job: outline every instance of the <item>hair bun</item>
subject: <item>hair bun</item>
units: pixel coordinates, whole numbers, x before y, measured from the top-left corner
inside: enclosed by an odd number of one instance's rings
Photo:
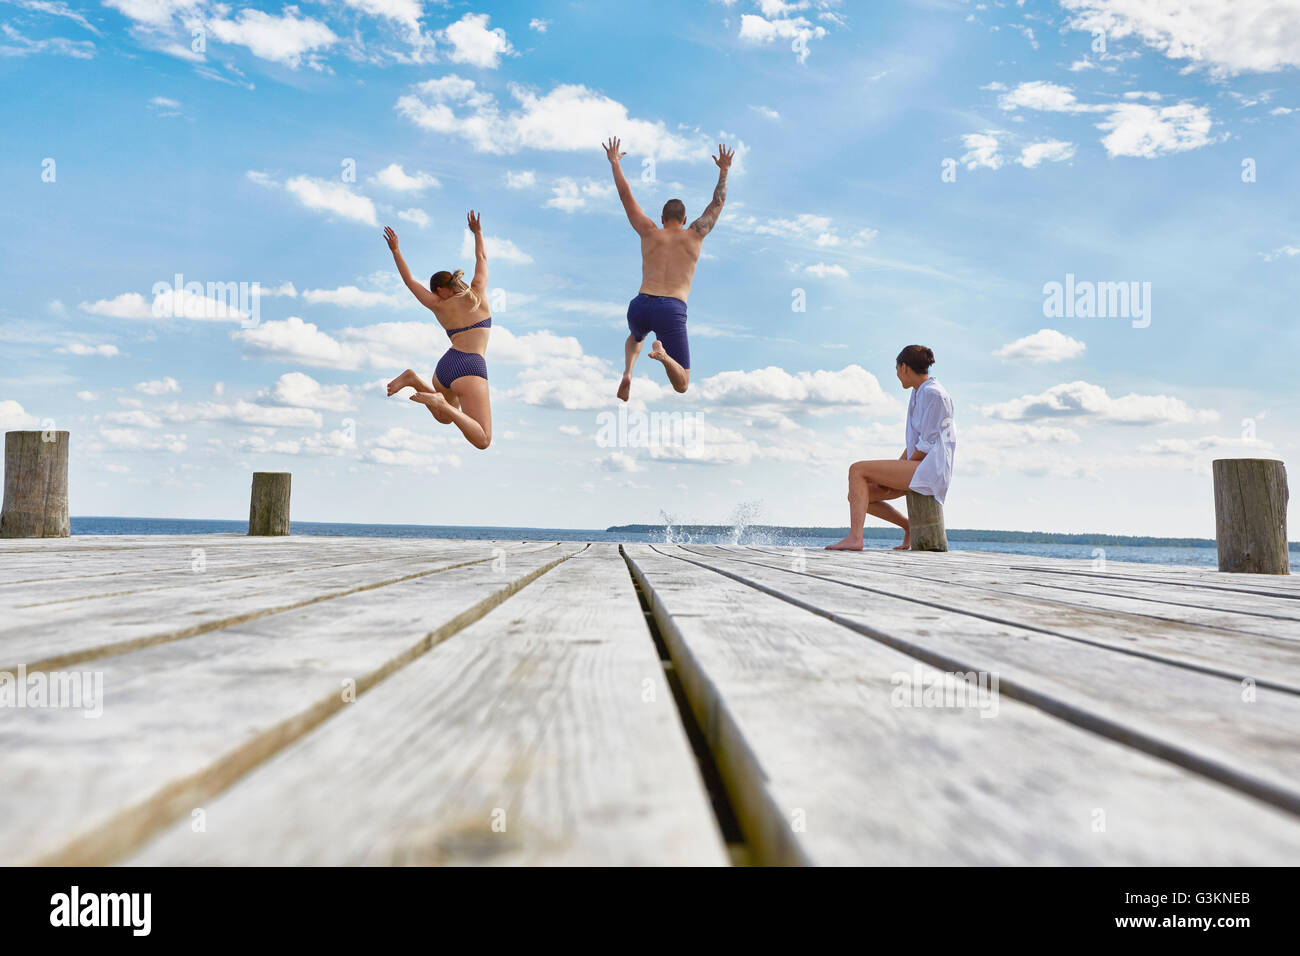
[[[462,279],[464,275],[464,271],[460,269],[456,269],[451,275],[451,281],[453,282],[458,281]]]

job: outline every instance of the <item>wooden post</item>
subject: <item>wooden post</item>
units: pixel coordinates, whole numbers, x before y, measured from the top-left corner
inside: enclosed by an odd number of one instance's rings
[[[946,552],[948,547],[942,506],[934,497],[909,491],[906,495],[908,517],[910,526],[911,550]]]
[[[1288,491],[1284,462],[1272,459],[1217,459],[1212,463],[1219,571],[1289,575],[1289,558],[1286,526]]]
[[[288,535],[290,531],[290,499],[291,473],[254,472],[253,476],[248,535],[253,536],[265,536]]]
[[[69,431],[10,431],[5,434],[5,468],[3,509],[0,513],[0,538],[62,537],[70,535],[68,499],[68,465]]]

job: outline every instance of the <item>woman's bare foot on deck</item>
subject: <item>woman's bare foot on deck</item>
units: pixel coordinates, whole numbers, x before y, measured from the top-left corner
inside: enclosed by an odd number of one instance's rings
[[[433,392],[418,392],[410,396],[410,400],[426,405],[437,421],[443,424],[450,424],[453,420],[449,413],[450,405],[441,393]]]
[[[903,542],[899,545],[891,549],[897,551],[910,550],[910,533],[905,535]]]
[[[863,542],[862,538],[855,538],[847,535],[844,539],[834,544],[826,546],[825,550],[838,550],[859,551],[863,550]]]
[[[408,369],[392,380],[387,386],[387,395],[391,397],[403,388],[408,386],[415,387],[417,376],[412,369]]]
[[[625,402],[629,401],[630,392],[631,378],[630,374],[625,374],[622,378],[616,394],[619,399]]]

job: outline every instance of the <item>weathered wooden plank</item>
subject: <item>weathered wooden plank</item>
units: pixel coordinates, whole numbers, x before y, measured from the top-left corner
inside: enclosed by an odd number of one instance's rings
[[[714,556],[707,566],[936,665],[958,671],[998,672],[1004,693],[1069,720],[1079,726],[1146,750],[1294,813],[1300,813],[1300,748],[1296,744],[1296,728],[1300,726],[1300,699],[1295,694],[1263,687],[1247,688],[1236,681],[1063,638],[845,586],[839,582]],[[661,548],[665,552],[698,563],[699,556],[674,548]]]
[[[349,687],[362,696],[430,648],[482,616],[521,587],[582,548],[581,544],[508,555],[503,564],[475,564],[390,584],[276,615],[230,626],[197,639],[166,644],[95,662],[103,683],[103,715],[93,720],[72,709],[16,709],[5,712],[0,730],[0,864],[23,862],[94,864],[112,862],[179,818],[184,818],[253,767],[346,706]]]
[[[996,717],[984,719],[975,708],[894,706],[899,676],[937,678],[941,671],[844,627],[705,568],[640,545],[626,545],[625,550],[651,599],[656,618],[760,862],[839,864],[1161,864],[1256,863],[1295,857],[1300,826],[1292,816],[1210,782],[1193,773],[1057,719],[1034,707],[1000,695]]]
[[[449,546],[425,551],[398,548],[383,550],[360,549],[343,546],[285,555],[251,557],[226,550],[214,553],[201,549],[179,547],[168,553],[169,563],[161,567],[153,566],[153,559],[116,560],[118,570],[87,574],[81,573],[74,559],[71,572],[64,575],[0,585],[0,609],[46,606],[69,601],[104,598],[116,598],[145,591],[192,586],[200,582],[206,587],[216,582],[308,573],[319,569],[348,567],[359,569],[364,565],[393,564],[411,560],[413,556],[432,557],[453,549]],[[132,571],[132,565],[148,565]]]
[[[727,856],[626,565],[614,545],[593,545],[393,677],[204,806],[206,831],[197,834],[185,818],[129,860],[139,864],[296,865],[417,864],[722,865]]]
[[[1182,589],[1162,584],[1133,583],[1103,574],[1076,575],[1018,568],[982,567],[977,564],[955,566],[943,561],[924,565],[908,564],[888,558],[881,560],[862,560],[859,554],[847,554],[840,560],[805,554],[797,555],[805,567],[858,568],[923,579],[979,586],[1085,606],[1146,615],[1154,618],[1275,637],[1290,641],[1300,638],[1300,629],[1292,616],[1300,610],[1300,604],[1283,596],[1230,594],[1225,596],[1215,590]],[[765,548],[757,550],[795,560],[785,551]],[[1076,599],[1069,596],[1071,587],[1080,596]]]
[[[0,669],[15,672],[21,665],[29,671],[68,667],[106,655],[130,652],[150,645],[184,639],[237,623],[393,583],[408,577],[437,573],[448,566],[465,562],[491,562],[498,553],[530,549],[525,545],[499,545],[492,542],[467,542],[429,558],[413,557],[405,567],[317,568],[287,584],[277,578],[255,583],[239,580],[208,583],[197,581],[188,587],[136,594],[129,599],[85,600],[67,604],[10,610],[0,624],[0,660],[8,664]]]
[[[1201,608],[1172,608],[1151,600],[1111,596],[1092,592],[1074,594],[1041,585],[1026,574],[1016,578],[959,571],[925,573],[896,568],[878,570],[853,562],[804,562],[800,565],[806,572],[908,599],[936,604],[954,610],[1074,638],[1098,642],[1122,651],[1208,669],[1237,680],[1248,679],[1300,693],[1300,654],[1295,627],[1285,622]],[[790,557],[762,549],[726,555],[775,567],[792,568]],[[690,550],[703,556],[713,553],[707,547],[691,546]]]

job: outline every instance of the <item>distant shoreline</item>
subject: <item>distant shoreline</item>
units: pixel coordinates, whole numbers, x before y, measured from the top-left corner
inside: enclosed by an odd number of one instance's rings
[[[1095,533],[1060,533],[965,529],[946,529],[950,541],[972,541],[1035,544],[1108,545],[1215,548],[1215,539],[1120,535]],[[848,534],[848,527],[748,525],[743,530],[747,533],[771,534],[780,537],[842,537]],[[673,526],[673,531],[686,535],[724,535],[736,530],[730,525],[682,524]],[[604,530],[608,533],[653,533],[665,530],[663,525],[632,524],[613,526]],[[901,532],[896,527],[864,527],[864,538],[897,538]],[[1300,542],[1289,542],[1289,550],[1300,552]]]

